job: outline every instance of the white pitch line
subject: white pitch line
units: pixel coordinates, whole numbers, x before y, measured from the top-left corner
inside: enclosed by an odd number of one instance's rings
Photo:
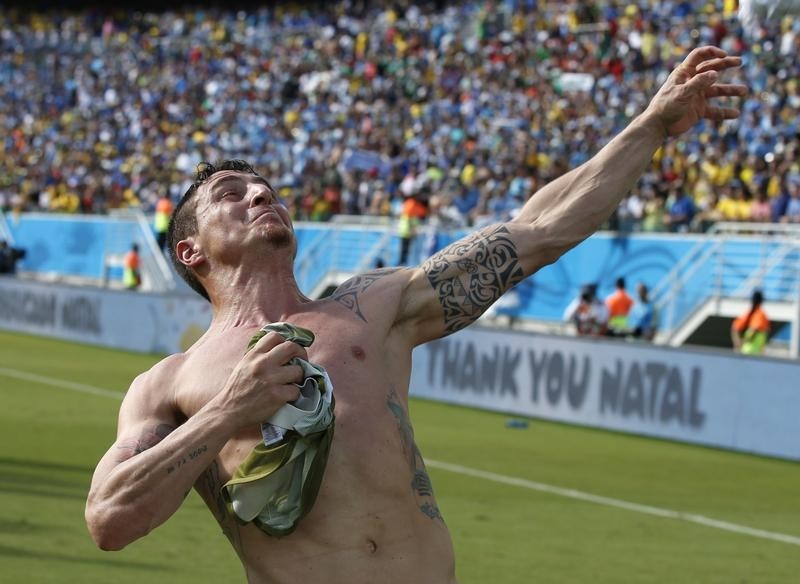
[[[431,467],[463,475],[579,500],[665,518],[679,520],[740,534],[796,545],[800,545],[800,537],[758,529],[718,520],[700,515],[640,504],[547,484],[516,477],[508,476],[436,460],[426,459],[426,464]],[[0,367],[0,375],[98,396],[120,400],[124,397],[122,393],[89,385],[30,373],[13,369]]]
[[[800,537],[777,532],[773,532],[718,520],[700,515],[640,504],[547,484],[516,477],[508,476],[445,462],[426,459],[426,464],[430,467],[508,485],[603,505],[656,516],[664,518],[680,520],[735,533],[795,545],[800,545]]]
[[[120,400],[124,397],[123,393],[93,386],[86,384],[68,381],[50,377],[34,374],[28,372],[7,368],[0,367],[0,375],[13,378],[42,384],[103,397],[112,398]]]

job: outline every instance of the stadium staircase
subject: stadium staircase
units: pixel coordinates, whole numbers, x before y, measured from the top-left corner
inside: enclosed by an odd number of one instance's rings
[[[103,259],[103,269],[102,284],[107,287],[119,282],[113,275],[124,268],[124,259],[132,242],[138,243],[141,265],[142,291],[159,292],[167,292],[186,291],[192,293],[188,286],[180,286],[184,283],[177,275],[172,266],[159,248],[151,227],[152,223],[141,210],[132,208],[112,210],[109,215],[115,219],[108,234],[107,249]]]
[[[761,289],[765,297],[764,307],[773,324],[772,350],[779,355],[800,356],[800,241],[800,226],[779,224],[737,223],[722,222],[712,227],[706,239],[697,243],[652,290],[652,299],[660,317],[658,341],[674,346],[685,344],[730,347],[729,327],[732,320],[748,308],[753,290]]]
[[[10,229],[9,228],[4,214],[0,212],[0,240],[6,241],[10,246],[14,246],[14,239]]]
[[[387,266],[393,265],[389,260],[397,255],[395,230],[393,224],[365,217],[361,219],[342,217],[321,227],[317,224],[298,224],[306,241],[298,242],[301,252],[295,262],[295,271],[300,289],[311,298],[321,298],[327,296],[340,284],[353,275],[372,269],[380,259]]]

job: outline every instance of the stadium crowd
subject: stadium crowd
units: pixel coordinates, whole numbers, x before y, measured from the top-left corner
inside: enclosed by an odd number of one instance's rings
[[[743,57],[743,67],[736,73],[755,90],[744,102],[742,119],[717,125],[708,123],[659,150],[649,170],[622,204],[609,227],[626,231],[701,231],[717,220],[800,222],[800,168],[798,130],[800,119],[800,22],[782,22],[746,34],[736,22],[736,0],[587,1],[488,0],[483,2],[331,2],[311,9],[263,8],[245,12],[200,8],[158,12],[33,12],[0,8],[0,204],[5,209],[96,213],[131,205],[152,213],[162,193],[179,199],[199,160],[245,158],[270,177],[296,220],[326,220],[334,214],[400,215],[409,196],[422,203],[423,212],[455,225],[478,224],[510,217],[538,187],[586,160],[641,111],[666,72],[697,44],[715,44]]]

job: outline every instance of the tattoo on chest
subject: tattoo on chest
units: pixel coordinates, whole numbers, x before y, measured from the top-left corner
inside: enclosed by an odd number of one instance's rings
[[[217,461],[215,460],[199,478],[196,485],[197,490],[206,502],[208,507],[221,527],[223,533],[231,543],[236,551],[241,555],[242,551],[238,527],[236,522],[229,513],[222,492],[222,482]]]
[[[401,404],[396,392],[393,388],[388,395],[387,406],[397,422],[398,429],[402,440],[403,450],[406,455],[412,477],[410,485],[412,490],[420,501],[419,510],[429,518],[444,521],[435,500],[432,485],[420,451],[414,441],[413,430],[409,418]]]
[[[505,292],[523,279],[524,274],[519,262],[518,252],[506,226],[485,228],[443,249],[429,258],[422,267],[444,310],[445,327],[448,333],[456,332],[473,322]]]
[[[368,322],[361,310],[359,300],[362,294],[374,283],[378,280],[384,277],[402,269],[403,268],[387,268],[364,273],[349,279],[340,285],[333,293],[330,298],[339,303],[354,313],[358,318],[364,322]]]

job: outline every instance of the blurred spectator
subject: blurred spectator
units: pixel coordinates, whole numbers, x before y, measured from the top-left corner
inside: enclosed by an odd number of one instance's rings
[[[415,196],[408,196],[405,200],[398,224],[398,232],[401,242],[401,250],[398,265],[407,265],[410,248],[415,237],[420,223],[427,216],[427,207]]]
[[[626,291],[626,284],[623,276],[616,279],[615,287],[615,291],[605,299],[605,303],[608,313],[608,334],[615,336],[625,334],[628,329],[628,316],[634,301]]]
[[[139,254],[139,249],[138,245],[133,243],[129,251],[125,256],[123,264],[123,284],[126,289],[135,290],[139,288],[142,282],[140,267],[141,262]]]
[[[750,307],[747,311],[734,320],[731,326],[731,334],[734,350],[746,354],[763,354],[768,339],[770,330],[770,322],[762,307],[763,295],[761,291],[757,290],[752,294]]]
[[[787,181],[787,188],[788,198],[784,212],[781,217],[781,222],[788,223],[800,223],[800,174],[791,174]]]
[[[749,195],[746,191],[743,182],[738,179],[734,179],[730,184],[728,188],[724,189],[722,196],[717,205],[717,210],[722,220],[727,221],[749,221],[751,218],[751,210],[752,206]]]
[[[25,257],[26,253],[24,249],[12,247],[4,240],[0,240],[0,274],[16,274],[17,262]]]
[[[693,230],[697,232],[704,233],[715,223],[722,220],[722,215],[719,209],[719,199],[716,192],[711,192],[700,204],[695,215],[693,222]]]
[[[628,233],[640,230],[643,219],[645,215],[645,201],[642,197],[639,192],[633,192],[622,201],[617,212],[618,222],[618,230],[624,233]]]
[[[631,336],[645,340],[652,341],[655,336],[657,325],[657,315],[653,304],[649,297],[649,292],[648,288],[645,284],[641,282],[637,284],[637,298],[632,307],[628,319],[628,324]]]
[[[576,333],[583,336],[601,336],[606,334],[608,321],[608,310],[605,304],[597,296],[597,283],[584,285],[579,295],[568,305],[563,316],[564,321],[572,323],[575,327]]]
[[[760,188],[756,197],[752,202],[749,214],[750,221],[757,222],[771,222],[772,218],[772,207],[768,198],[767,192],[765,188]]]
[[[170,218],[173,210],[173,203],[168,195],[162,194],[156,204],[154,218],[154,229],[159,249],[165,250],[166,246],[166,241]]]
[[[645,216],[642,227],[644,232],[660,232],[666,230],[667,220],[666,199],[663,195],[657,194],[653,194],[652,198],[650,198],[645,205]]]
[[[692,198],[682,185],[678,185],[671,188],[666,205],[669,209],[664,218],[664,222],[672,232],[688,232],[696,211],[694,202]]]

